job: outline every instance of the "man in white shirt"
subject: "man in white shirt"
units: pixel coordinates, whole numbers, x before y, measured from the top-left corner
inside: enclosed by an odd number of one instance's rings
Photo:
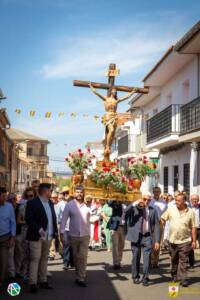
[[[167,203],[161,197],[161,189],[158,187],[154,187],[153,192],[153,199],[151,200],[150,205],[151,206],[155,208],[157,212],[159,220],[161,219],[161,215],[166,211],[167,207]],[[159,257],[160,249],[153,249],[152,253],[151,254],[151,267],[154,268],[158,268]],[[160,231],[160,238],[162,238],[163,233],[163,229],[161,226]],[[161,241],[160,239],[159,244]]]
[[[90,238],[90,210],[84,202],[84,188],[81,186],[76,186],[75,190],[74,199],[69,202],[65,207],[62,218],[60,226],[60,239],[64,245],[64,234],[67,222],[70,217],[69,231],[70,241],[73,253],[73,257],[75,266],[76,276],[76,284],[81,287],[86,287],[86,281],[85,283],[88,250]]]

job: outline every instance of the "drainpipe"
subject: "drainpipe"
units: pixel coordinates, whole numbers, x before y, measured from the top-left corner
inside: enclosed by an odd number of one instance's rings
[[[200,55],[198,52],[197,57],[197,97],[199,97],[200,95]]]

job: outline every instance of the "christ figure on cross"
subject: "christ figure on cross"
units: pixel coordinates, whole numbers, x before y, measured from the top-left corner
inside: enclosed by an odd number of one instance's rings
[[[110,91],[107,96],[103,96],[102,94],[98,93],[96,89],[92,86],[92,83],[90,83],[90,87],[93,93],[99,97],[104,101],[105,110],[106,112],[104,116],[102,118],[102,123],[104,124],[105,128],[104,150],[104,159],[109,161],[109,157],[111,152],[111,148],[115,134],[115,133],[117,126],[118,121],[117,114],[117,109],[118,103],[119,103],[126,100],[132,96],[135,92],[135,91],[134,87],[133,90],[127,95],[123,97],[118,99],[117,96],[117,90],[113,87],[111,87]]]
[[[92,92],[99,97],[104,101],[105,110],[106,112],[102,119],[102,123],[104,124],[105,128],[104,151],[104,160],[108,162],[110,158],[111,148],[117,126],[118,121],[117,114],[117,107],[119,103],[131,97],[135,93],[144,93],[144,94],[148,93],[148,88],[142,88],[125,86],[115,85],[115,76],[119,75],[119,70],[117,70],[115,64],[110,64],[107,76],[108,76],[108,84],[94,82],[74,80],[73,84],[75,86],[91,88]],[[124,92],[129,92],[125,97],[119,98],[117,96],[117,91]],[[103,89],[107,90],[107,96],[104,96],[95,89]]]

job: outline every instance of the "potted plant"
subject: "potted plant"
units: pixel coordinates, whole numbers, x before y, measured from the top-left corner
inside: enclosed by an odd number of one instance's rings
[[[129,183],[134,189],[139,190],[140,187],[142,182],[148,174],[152,168],[151,163],[147,158],[146,156],[141,156],[139,157],[129,157],[128,160],[127,176],[129,179]]]
[[[101,169],[96,169],[92,172],[91,177],[91,179],[97,184],[95,185],[103,187],[106,189],[110,189],[114,191],[119,192],[126,193],[127,181],[127,179],[125,175],[124,174],[123,170],[119,169],[116,162],[110,162],[108,167],[105,163],[105,166]]]
[[[82,183],[84,179],[84,175],[85,175],[87,171],[92,171],[92,167],[93,165],[92,161],[96,158],[95,155],[92,155],[90,150],[88,147],[86,151],[81,151],[83,150],[79,149],[71,153],[70,152],[66,158],[65,156],[65,160],[70,168],[72,169],[73,175],[73,180],[75,184],[80,184]]]

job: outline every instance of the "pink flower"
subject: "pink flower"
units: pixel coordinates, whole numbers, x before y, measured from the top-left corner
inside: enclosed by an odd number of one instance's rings
[[[124,176],[122,176],[122,182],[126,182],[126,177]]]
[[[67,157],[65,157],[65,161],[69,161],[69,158]]]
[[[90,148],[88,146],[87,150],[90,154],[91,151]]]
[[[83,151],[80,149],[78,149],[78,152],[81,153]]]

